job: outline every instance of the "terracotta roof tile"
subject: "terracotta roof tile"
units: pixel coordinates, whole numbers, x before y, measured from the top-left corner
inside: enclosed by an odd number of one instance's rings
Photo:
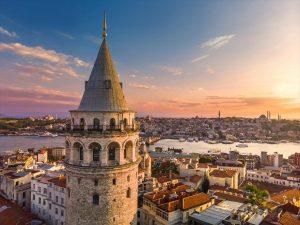
[[[210,176],[225,178],[227,177],[231,178],[232,177],[236,174],[236,171],[232,170],[220,170],[216,169],[218,170],[213,170],[210,174]]]

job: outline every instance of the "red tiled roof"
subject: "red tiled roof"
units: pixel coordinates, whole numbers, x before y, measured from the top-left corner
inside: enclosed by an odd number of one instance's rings
[[[279,223],[282,225],[300,225],[300,221],[297,217],[297,215],[286,212],[281,216],[280,220],[279,218]]]
[[[289,190],[281,192],[272,196],[271,195],[271,200],[275,202],[277,202],[283,204],[285,203],[285,199],[289,202],[290,202],[294,199],[292,198],[300,199],[300,189],[291,189],[293,190]]]
[[[229,178],[233,177],[236,173],[236,171],[232,170],[220,170],[216,169],[218,170],[213,170],[210,174],[210,176],[218,177],[223,178],[229,177]]]
[[[54,183],[56,186],[60,186],[61,187],[66,188],[66,178],[63,176],[59,177],[57,177],[49,180],[50,183]]]
[[[198,194],[186,197],[182,199],[182,209],[185,210],[190,209],[194,207],[206,204],[210,202],[211,200],[211,199],[207,194],[203,193],[198,193]]]
[[[22,210],[22,208],[16,204],[13,203],[0,196],[0,208],[3,207],[8,207],[0,212],[0,224],[3,225],[16,225],[16,224],[20,225],[31,224],[29,223],[33,220],[38,220],[38,218],[34,215],[30,213],[28,213]]]
[[[215,196],[219,198],[220,199],[231,201],[240,202],[240,203],[244,203],[248,200],[246,198],[232,195],[220,192],[215,192],[214,195]]]

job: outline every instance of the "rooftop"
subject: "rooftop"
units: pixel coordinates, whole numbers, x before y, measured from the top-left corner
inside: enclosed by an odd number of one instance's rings
[[[144,198],[149,200],[153,203],[159,208],[167,212],[171,212],[179,209],[183,210],[187,210],[192,208],[206,204],[212,201],[212,200],[207,194],[199,192],[190,188],[190,186],[182,184],[183,183],[179,183],[175,185],[174,185],[168,189],[156,192],[151,192],[144,195]]]
[[[49,183],[52,183],[57,186],[61,187],[66,188],[66,177],[62,176],[58,176],[60,177],[53,178],[49,180]]]
[[[1,196],[0,197],[0,224],[3,225],[17,225],[15,224],[22,225],[30,224],[34,225],[45,224],[40,220],[34,215],[30,213],[23,211],[21,207],[5,199]]]
[[[106,38],[106,36],[103,36],[103,40],[101,45],[96,59],[91,73],[89,79],[85,85],[85,90],[79,106],[77,111],[107,111],[120,112],[128,110],[119,77],[114,65],[109,49]],[[106,27],[103,27],[104,31],[106,35]]]
[[[232,170],[223,170],[215,169],[217,170],[212,170],[214,171],[210,172],[210,176],[218,177],[223,178],[232,178],[236,173],[236,171]]]

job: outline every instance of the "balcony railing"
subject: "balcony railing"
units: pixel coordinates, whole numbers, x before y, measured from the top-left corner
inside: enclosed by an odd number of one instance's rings
[[[71,132],[103,132],[108,131],[106,132],[119,131],[133,131],[138,129],[138,126],[128,125],[90,125],[85,126],[79,125],[74,125],[72,126],[67,126],[67,130]]]

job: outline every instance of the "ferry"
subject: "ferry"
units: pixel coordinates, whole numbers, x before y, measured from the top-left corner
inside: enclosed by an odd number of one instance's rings
[[[179,138],[179,142],[185,142],[187,140],[184,138]]]
[[[53,134],[49,132],[45,132],[45,133],[40,134],[39,137],[54,137],[52,138],[59,136],[57,134]]]
[[[220,154],[221,153],[221,149],[210,149],[209,151],[208,149],[208,154]]]
[[[233,141],[225,140],[220,143],[227,144],[233,144],[234,142]]]
[[[240,143],[236,145],[236,147],[243,148],[249,147],[248,146],[248,145],[244,143]]]

